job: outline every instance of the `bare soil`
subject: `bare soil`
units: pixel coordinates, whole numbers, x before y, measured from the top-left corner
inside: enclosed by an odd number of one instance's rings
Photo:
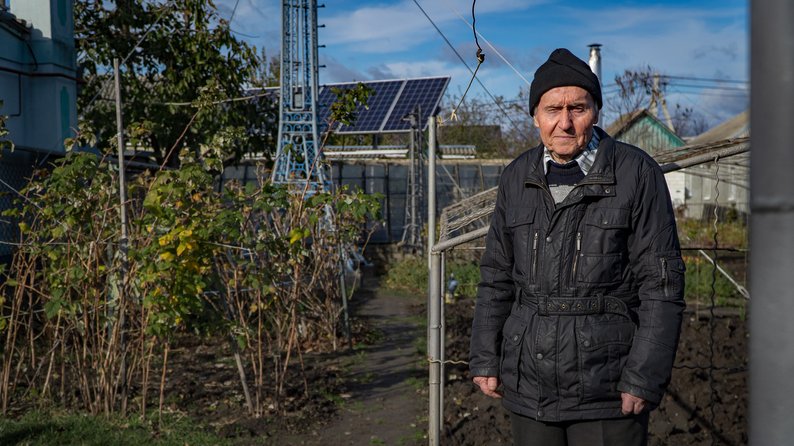
[[[685,316],[677,357],[670,387],[662,403],[650,416],[650,446],[686,445],[691,446],[722,445],[738,446],[747,444],[747,322],[735,311],[696,312],[689,309]],[[471,385],[465,365],[448,366],[449,375],[445,401],[446,445],[459,446],[476,446],[488,444],[511,444],[509,417],[499,402],[482,395]],[[448,345],[447,351],[450,358],[465,358],[468,352],[468,343],[474,302],[468,298],[446,307]]]
[[[247,416],[244,396],[230,343],[201,344],[193,338],[182,339],[169,356],[170,370],[166,391],[168,408],[186,413],[214,432],[240,445],[395,445],[410,446],[426,444],[427,410],[426,370],[424,352],[424,296],[408,296],[385,292],[378,288],[378,279],[370,273],[365,275],[364,287],[358,290],[350,302],[352,321],[352,348],[343,347],[337,352],[303,354],[303,373],[298,358],[293,356],[283,396],[277,399],[272,391],[265,395],[268,411],[263,418]],[[156,390],[149,398],[156,398]]]
[[[297,360],[279,408],[259,419],[245,416],[244,400],[229,346],[184,345],[173,354],[174,372],[169,378],[168,393],[178,400],[168,402],[203,421],[213,430],[242,445],[427,445],[427,366],[424,347],[426,313],[424,296],[402,296],[380,290],[372,277],[350,302],[354,325],[353,348],[335,353],[307,353],[303,356],[306,382],[302,378]],[[650,446],[675,445],[747,445],[747,322],[734,311],[687,311],[670,389],[660,407],[651,414]],[[464,364],[448,364],[446,374],[443,444],[453,446],[511,444],[509,418],[499,402],[476,392]],[[467,297],[446,305],[447,360],[467,360],[473,301]]]

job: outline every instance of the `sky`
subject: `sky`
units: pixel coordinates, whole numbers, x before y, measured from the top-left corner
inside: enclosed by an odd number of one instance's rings
[[[590,43],[602,44],[602,80],[606,101],[616,90],[614,79],[628,69],[637,70],[650,66],[661,74],[676,77],[667,87],[667,105],[693,108],[713,126],[749,107],[749,0],[481,0],[475,4],[476,28],[480,45],[486,57],[477,75],[484,88],[475,81],[468,95],[488,100],[489,94],[511,99],[528,88],[535,70],[555,48],[565,47],[584,60],[588,60]],[[317,0],[326,6],[318,10],[320,48],[320,84],[327,83],[434,76],[452,76],[446,95],[460,97],[472,74],[455,52],[473,69],[476,65],[476,46],[471,26],[471,0]],[[281,0],[216,0],[220,16],[232,19],[231,27],[240,38],[274,55],[280,51]]]

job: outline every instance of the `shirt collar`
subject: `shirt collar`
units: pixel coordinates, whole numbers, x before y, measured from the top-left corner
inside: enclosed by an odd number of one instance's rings
[[[566,164],[577,162],[584,175],[587,175],[595,160],[600,140],[598,132],[594,130],[591,139],[586,147],[575,159],[570,161]],[[548,148],[544,146],[543,157],[543,162],[544,174],[547,174],[548,170],[548,162],[553,160],[551,153]]]

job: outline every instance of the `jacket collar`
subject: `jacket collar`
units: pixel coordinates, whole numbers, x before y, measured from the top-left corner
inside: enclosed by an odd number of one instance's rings
[[[594,132],[597,132],[600,141],[595,160],[588,173],[580,184],[615,184],[614,165],[615,140],[610,137],[605,131],[594,125]],[[527,175],[524,182],[539,185],[545,185],[546,182],[543,165],[543,151],[544,147],[542,143],[529,153],[528,161]]]
[[[615,184],[615,168],[614,164],[615,152],[615,140],[608,135],[605,131],[598,127],[594,127],[594,131],[599,133],[600,141],[598,151],[594,162],[590,170],[582,183],[587,184]]]

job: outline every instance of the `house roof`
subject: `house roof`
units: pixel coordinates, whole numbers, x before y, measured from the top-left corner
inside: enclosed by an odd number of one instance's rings
[[[4,6],[0,6],[0,26],[16,33],[20,36],[30,34],[30,25],[24,20],[18,18],[13,14]]]
[[[619,139],[620,135],[628,131],[634,124],[643,119],[647,119],[657,126],[663,131],[680,139],[681,138],[663,122],[651,113],[647,108],[643,108],[622,115],[607,127],[607,133],[614,138]]]
[[[622,115],[607,127],[607,133],[615,139],[638,146],[652,154],[684,145],[684,141],[672,130],[647,109],[640,109],[633,112]]]
[[[749,109],[731,118],[701,134],[696,136],[689,141],[689,145],[702,144],[717,141],[750,136],[750,132]]]

